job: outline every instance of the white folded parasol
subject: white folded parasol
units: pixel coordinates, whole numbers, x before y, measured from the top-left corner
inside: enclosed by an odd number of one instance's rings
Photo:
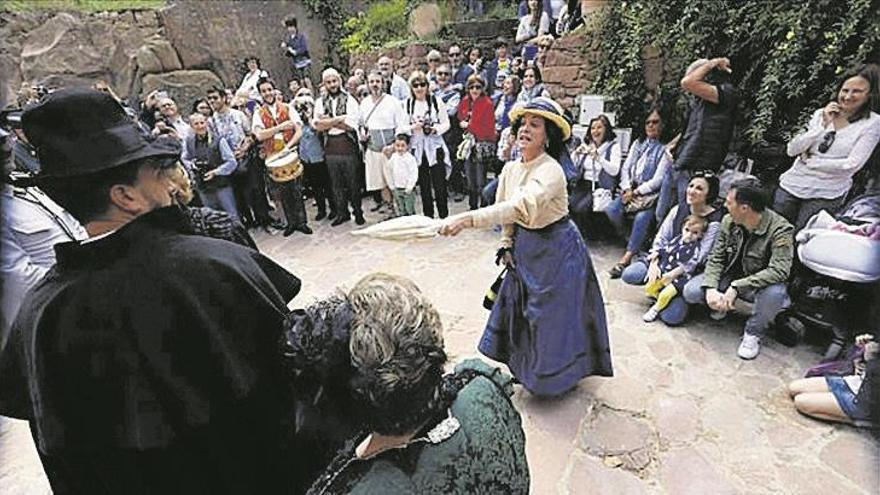
[[[433,219],[418,214],[394,218],[362,229],[351,231],[352,235],[369,237],[388,240],[404,240],[430,238],[437,236],[443,220]]]

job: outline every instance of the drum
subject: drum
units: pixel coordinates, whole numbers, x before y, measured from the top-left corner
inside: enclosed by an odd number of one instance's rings
[[[303,166],[296,150],[285,150],[267,158],[265,164],[271,179],[276,182],[283,183],[296,179],[302,175],[303,171]]]

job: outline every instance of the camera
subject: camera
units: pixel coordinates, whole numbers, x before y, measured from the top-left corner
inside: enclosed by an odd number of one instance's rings
[[[429,118],[423,121],[422,126],[422,130],[425,135],[429,135],[434,133],[435,131],[434,126],[434,122]]]

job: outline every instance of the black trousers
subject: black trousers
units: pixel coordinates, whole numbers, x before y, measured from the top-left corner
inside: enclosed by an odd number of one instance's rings
[[[434,202],[436,201],[437,210],[440,218],[446,218],[448,215],[448,205],[446,171],[446,166],[443,162],[438,162],[431,168],[428,162],[427,157],[423,156],[419,171],[418,183],[420,189],[424,215],[430,218],[434,217]]]
[[[303,226],[307,224],[307,220],[302,186],[303,178],[299,178],[282,183],[274,182],[272,186],[278,193],[281,200],[286,222],[288,227],[295,226]]]
[[[336,207],[335,198],[332,190],[330,177],[326,161],[314,163],[310,163],[304,162],[304,172],[305,186],[311,190],[313,195],[319,212],[326,212],[328,202],[331,212],[336,212]]]
[[[245,208],[239,210],[242,216],[246,215],[245,210],[252,213],[247,213],[248,216],[252,215],[254,222],[259,225],[271,225],[272,219],[269,213],[270,209],[267,197],[267,192],[265,178],[265,164],[263,160],[258,157],[256,152],[247,154],[248,164],[243,189],[243,199]]]
[[[340,218],[350,218],[349,207],[350,203],[352,213],[357,216],[362,215],[359,175],[357,171],[358,160],[356,154],[343,155],[327,154],[325,158],[335,205],[336,214]]]

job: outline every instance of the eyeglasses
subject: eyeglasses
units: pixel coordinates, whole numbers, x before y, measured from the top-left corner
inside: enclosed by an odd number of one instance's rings
[[[482,90],[484,86],[480,85],[470,85],[466,88],[470,90],[475,89]]]
[[[459,57],[463,54],[460,52],[450,52],[449,55],[451,57]]]
[[[429,85],[425,82],[414,82],[413,81],[412,86],[414,89],[417,88],[427,87]]]
[[[826,153],[834,142],[836,137],[836,130],[829,130],[823,137],[821,142],[818,147],[818,151],[821,153]]]

